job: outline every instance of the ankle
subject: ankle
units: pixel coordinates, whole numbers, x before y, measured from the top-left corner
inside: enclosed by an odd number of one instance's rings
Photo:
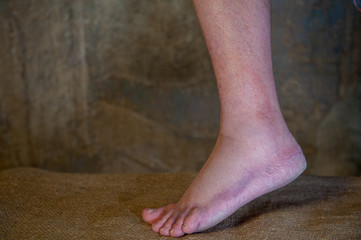
[[[287,136],[287,140],[291,135],[289,131],[286,123],[280,111],[274,110],[276,111],[262,111],[250,112],[242,114],[236,113],[221,113],[220,134],[225,136],[232,137],[247,135],[252,136],[264,136],[268,135],[273,138],[276,136]]]

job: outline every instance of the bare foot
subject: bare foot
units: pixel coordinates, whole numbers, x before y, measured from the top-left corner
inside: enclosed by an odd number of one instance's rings
[[[282,122],[283,127],[275,127],[274,123],[266,123],[262,121],[257,123],[253,121],[249,124],[243,124],[243,128],[227,136],[220,134],[215,147],[210,157],[181,199],[177,202],[157,209],[145,209],[142,214],[143,220],[151,224],[154,231],[166,236],[179,237],[188,234],[205,230],[217,224],[232,214],[238,209],[257,197],[281,187],[296,179],[306,168],[306,162],[303,154],[299,146]],[[235,134],[241,132],[240,136]]]
[[[270,38],[270,0],[245,1],[235,0],[222,1],[212,0],[205,1],[195,0],[193,2],[203,30],[214,68],[218,86],[221,106],[221,117],[220,132],[214,150],[204,166],[180,200],[176,203],[156,209],[145,209],[142,214],[145,221],[151,224],[154,231],[166,236],[170,235],[176,237],[205,230],[215,225],[252,200],[259,196],[288,184],[300,175],[306,167],[306,161],[300,148],[289,131],[283,118],[278,102],[273,75]]]

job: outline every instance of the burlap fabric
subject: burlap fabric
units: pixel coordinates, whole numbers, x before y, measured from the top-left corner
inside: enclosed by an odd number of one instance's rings
[[[168,174],[134,174],[112,175],[72,174],[50,172],[29,168],[18,168],[0,172],[0,239],[161,239],[165,238],[151,231],[150,226],[141,220],[141,210],[146,207],[158,207],[177,200],[182,194],[191,181],[195,174],[178,173]],[[303,176],[289,185],[255,200],[244,207],[220,224],[206,232],[185,236],[184,239],[361,239],[361,178],[346,178]]]

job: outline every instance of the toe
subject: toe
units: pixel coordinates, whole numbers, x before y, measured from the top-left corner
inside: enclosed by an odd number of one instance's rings
[[[162,217],[163,218],[158,219],[155,223],[152,224],[152,230],[156,232],[159,232],[159,234],[162,227],[163,229],[163,227],[168,220],[172,215],[174,210],[172,208],[170,211],[166,212],[165,213]]]
[[[161,207],[163,208],[153,209],[144,209],[142,213],[142,219],[146,222],[150,224],[153,224],[155,222],[165,214],[165,207]]]
[[[173,229],[173,225],[178,215],[179,214],[175,211],[174,210],[172,214],[164,224],[162,228],[160,229],[159,233],[163,235],[168,236],[170,235],[170,231]]]
[[[198,230],[200,222],[200,214],[198,210],[199,209],[194,209],[190,211],[185,218],[182,227],[182,231],[185,233],[190,234],[195,232]]]
[[[185,233],[180,229],[182,228],[179,228],[175,229],[177,228],[172,228],[169,233],[170,233],[170,236],[175,237],[180,237],[184,235]]]
[[[184,219],[185,213],[183,213],[178,215],[176,220],[175,221],[171,230],[170,231],[170,235],[173,237],[180,237],[184,235],[185,234],[182,230],[182,227]]]

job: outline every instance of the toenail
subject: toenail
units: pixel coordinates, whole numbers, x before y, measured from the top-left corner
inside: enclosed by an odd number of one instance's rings
[[[183,226],[183,229],[187,229],[187,225],[185,223]]]
[[[163,227],[159,229],[159,233],[160,232],[164,230],[164,227]]]
[[[149,214],[155,212],[157,210],[155,209],[148,209],[147,211]]]
[[[170,231],[171,235],[174,231],[174,228],[173,227]]]

